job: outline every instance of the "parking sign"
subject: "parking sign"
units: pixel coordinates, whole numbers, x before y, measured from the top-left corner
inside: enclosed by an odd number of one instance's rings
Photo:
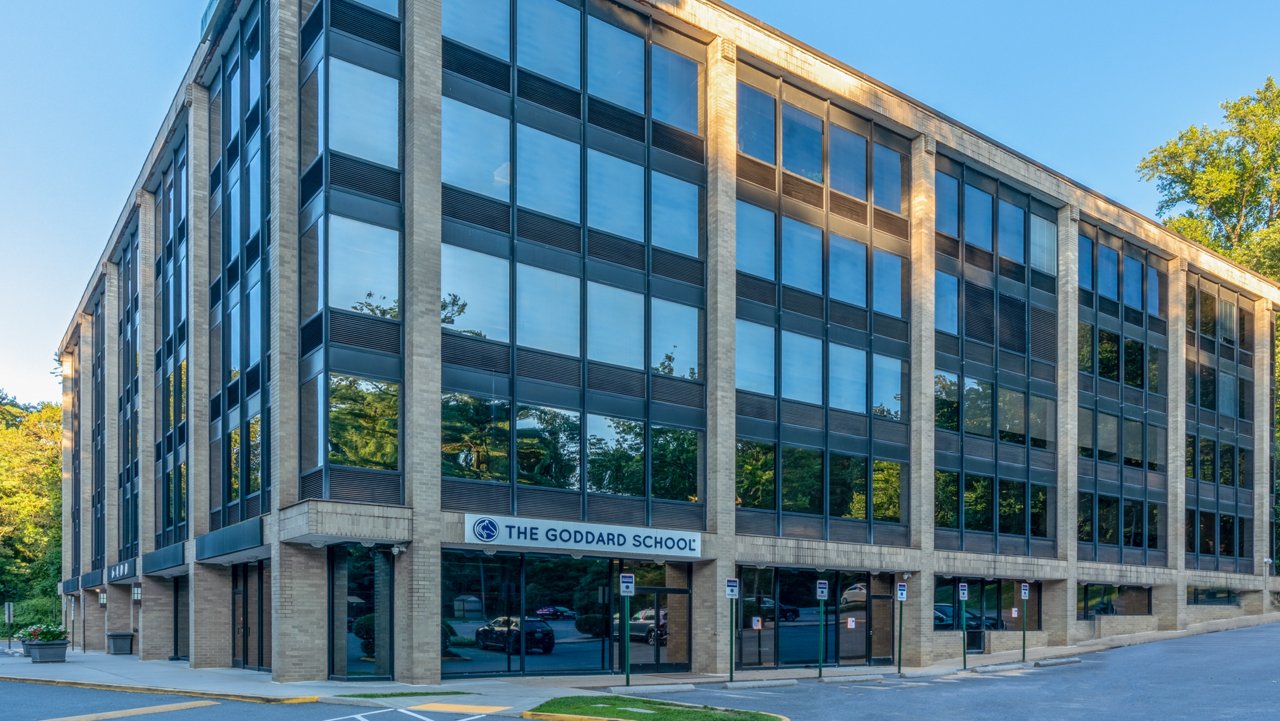
[[[897,597],[897,601],[901,602],[905,602],[907,599],[907,583],[898,583],[896,587]]]
[[[624,597],[631,597],[635,595],[635,578],[634,574],[624,573],[619,575],[620,595]]]
[[[1022,583],[1020,590],[1022,600],[1029,600],[1029,583]]]
[[[739,598],[739,580],[736,578],[727,578],[725,585],[725,594],[727,599],[735,600]]]
[[[829,588],[828,581],[824,580],[818,580],[816,586],[816,598],[820,601],[826,601],[829,597]]]
[[[967,583],[959,583],[959,597],[961,601],[968,601],[968,587]]]

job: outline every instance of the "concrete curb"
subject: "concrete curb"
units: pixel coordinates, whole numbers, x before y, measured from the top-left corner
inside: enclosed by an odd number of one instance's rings
[[[1034,668],[1045,668],[1068,665],[1081,663],[1083,661],[1078,657],[1068,657],[1064,658],[1051,658],[1038,661],[1034,663]]]
[[[972,669],[972,671],[979,674],[996,673],[1006,671],[1017,670],[1026,668],[1025,664],[1021,663],[1003,663],[977,667]]]
[[[747,689],[794,686],[798,684],[798,679],[771,679],[769,680],[743,681],[725,682],[721,687],[725,689]]]
[[[0,681],[68,687],[158,695],[172,695],[263,704],[292,704],[315,703],[321,699],[317,696],[284,696],[280,697],[245,694],[206,692],[180,689],[136,686],[121,684],[114,684],[60,680],[38,679],[8,676],[0,676]]]
[[[696,690],[695,684],[686,683],[684,684],[663,684],[631,686],[620,686],[608,687],[608,692],[612,694],[621,695],[626,695],[637,692],[646,693],[658,693],[662,694],[673,693],[691,692]]]
[[[316,699],[320,703],[370,708],[393,708],[395,707],[385,703],[382,703],[375,699],[356,698],[333,696],[327,696]]]
[[[874,675],[833,676],[825,676],[818,681],[822,683],[879,683],[884,680],[884,676],[878,674]]]

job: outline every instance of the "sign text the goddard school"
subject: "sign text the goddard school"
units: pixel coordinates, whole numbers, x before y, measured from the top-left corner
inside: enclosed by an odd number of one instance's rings
[[[646,528],[474,514],[465,514],[465,539],[467,543],[491,545],[602,553],[618,553],[657,557],[701,558],[700,533]]]

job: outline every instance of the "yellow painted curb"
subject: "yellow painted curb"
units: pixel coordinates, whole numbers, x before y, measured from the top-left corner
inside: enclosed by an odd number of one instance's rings
[[[439,702],[434,702],[408,707],[412,710],[436,711],[453,713],[492,714],[507,710],[511,706],[478,705],[458,704]]]
[[[192,709],[217,705],[217,702],[208,700],[182,703],[158,705],[154,706],[95,713],[52,719],[47,721],[105,721],[109,720]]]
[[[112,691],[158,695],[177,695],[190,697],[264,704],[292,704],[315,703],[319,701],[319,696],[274,697],[243,694],[230,694],[167,688],[141,687],[118,684],[42,679],[7,676],[0,676],[0,681]]]

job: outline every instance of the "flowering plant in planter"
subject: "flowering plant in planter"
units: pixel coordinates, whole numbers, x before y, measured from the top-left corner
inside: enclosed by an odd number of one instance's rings
[[[22,628],[13,633],[13,639],[26,642],[25,641],[29,640],[28,632],[28,628]]]
[[[26,642],[50,642],[63,641],[67,639],[67,634],[66,630],[62,625],[48,624],[36,624],[24,629]]]

